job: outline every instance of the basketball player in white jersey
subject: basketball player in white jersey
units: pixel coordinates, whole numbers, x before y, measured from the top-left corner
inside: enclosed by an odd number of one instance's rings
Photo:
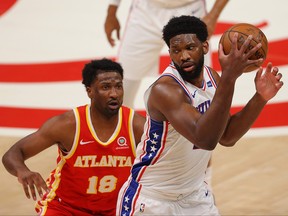
[[[125,94],[123,103],[127,106],[137,108],[134,103],[142,79],[150,75],[158,76],[159,60],[160,52],[165,45],[161,33],[164,25],[174,16],[187,15],[191,15],[203,18],[208,28],[208,35],[211,36],[214,31],[218,18],[229,0],[214,0],[214,4],[209,12],[207,13],[206,0],[133,0],[130,12],[128,16],[123,37],[121,37],[121,44],[118,53],[117,59],[125,70],[124,85]],[[122,0],[109,0],[109,6],[105,24],[105,30],[107,38],[111,46],[115,46],[115,41],[112,36],[112,32],[116,30],[117,38],[120,39],[120,24],[117,18],[116,13],[121,1]],[[212,167],[211,169],[210,162],[206,174],[206,180],[211,186]],[[205,65],[211,65],[211,59],[210,54],[205,55]]]
[[[241,111],[231,116],[229,115],[236,81],[246,67],[254,64],[261,63],[264,59],[254,60],[247,59],[260,48],[260,43],[251,50],[247,49],[252,37],[248,38],[241,47],[237,47],[237,33],[233,36],[231,52],[227,55],[224,54],[222,46],[219,46],[219,59],[222,70],[221,78],[215,70],[204,65],[204,55],[209,51],[209,45],[207,39],[208,35],[206,25],[198,18],[191,16],[173,17],[163,29],[163,38],[169,48],[169,52],[172,62],[156,81],[145,91],[145,102],[147,115],[143,135],[136,151],[136,157],[129,178],[121,189],[118,198],[116,214],[122,215],[220,215],[214,203],[214,199],[205,181],[205,171],[213,149],[219,143],[225,146],[233,146],[249,129],[267,102],[274,97],[282,86],[281,75],[276,67],[272,67],[272,63],[268,63],[265,73],[261,67],[255,77],[256,93]]]

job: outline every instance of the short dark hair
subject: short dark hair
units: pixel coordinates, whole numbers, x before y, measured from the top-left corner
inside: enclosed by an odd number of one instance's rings
[[[116,72],[120,74],[123,80],[123,70],[122,66],[118,63],[109,59],[105,58],[98,60],[93,60],[85,65],[82,71],[82,84],[86,85],[84,86],[86,87],[91,86],[92,83],[98,74],[105,72]]]
[[[206,41],[208,37],[208,33],[206,24],[201,20],[198,18],[194,16],[182,15],[183,16],[176,17],[172,17],[164,27],[162,32],[163,34],[163,39],[168,46],[169,48],[170,46],[170,39],[178,35],[183,34],[196,34],[197,38],[202,42]]]

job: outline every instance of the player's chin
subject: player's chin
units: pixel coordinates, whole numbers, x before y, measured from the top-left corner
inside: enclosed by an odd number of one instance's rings
[[[109,112],[112,113],[118,113],[119,110],[121,106],[120,104],[109,104],[108,107]]]

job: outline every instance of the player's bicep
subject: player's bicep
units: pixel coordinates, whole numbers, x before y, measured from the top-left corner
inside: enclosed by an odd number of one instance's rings
[[[56,116],[49,119],[36,131],[20,140],[16,145],[21,151],[24,158],[25,159],[29,158],[52,146],[52,145],[57,144],[63,140],[65,135],[65,134],[69,133],[68,130],[67,124],[65,120],[66,119],[68,118],[63,115]]]
[[[182,88],[177,84],[175,85],[165,86],[159,86],[154,89],[151,93],[151,104],[153,104],[155,108],[160,114],[155,116],[160,118],[163,114],[163,119],[155,119],[161,121],[166,120],[170,122],[175,129],[189,140],[193,139],[194,135],[195,129],[197,122],[201,115],[191,104],[190,98],[186,94]]]
[[[49,120],[43,124],[38,130],[31,134],[18,141],[15,146],[15,148],[18,148],[21,152],[23,156],[24,160],[25,160],[37,154],[55,144],[53,137],[50,135],[52,134],[50,130],[47,129],[52,126],[50,122],[49,121],[51,120]]]
[[[169,121],[176,130],[185,137],[189,140],[194,143],[195,142],[195,138],[197,138],[197,124],[198,120],[201,116],[201,115],[196,108],[194,108],[191,104],[186,102],[182,102],[174,111],[174,113],[171,113],[168,118],[169,118]]]

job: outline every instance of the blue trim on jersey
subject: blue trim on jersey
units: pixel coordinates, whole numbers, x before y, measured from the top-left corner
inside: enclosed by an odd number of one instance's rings
[[[208,71],[208,75],[210,79],[210,80],[215,88],[217,88],[217,84],[212,72],[210,68],[211,67],[205,66],[204,66],[207,70]],[[209,85],[208,87],[210,87]]]
[[[150,120],[150,126],[148,129],[148,136],[144,143],[143,149],[143,153],[141,157],[141,162],[134,164],[131,171],[133,179],[138,180],[139,174],[141,175],[141,170],[153,163],[155,162],[155,159],[161,149],[163,145],[163,134],[165,129],[165,125],[164,122],[158,122],[151,119]]]
[[[164,146],[166,137],[165,136],[166,132],[167,122],[158,122],[149,118],[147,133],[147,137],[144,141],[143,148],[143,152],[140,158],[140,162],[134,164],[132,168],[131,173],[132,178],[129,179],[128,188],[127,186],[122,198],[122,202],[120,210],[120,215],[128,216],[132,214],[134,210],[136,201],[141,189],[141,185],[137,182],[141,179],[142,174],[148,166],[156,162],[158,157],[161,153]]]
[[[120,216],[127,216],[131,215],[131,214],[133,210],[133,203],[135,203],[137,198],[137,194],[140,192],[138,191],[140,188],[139,183],[131,179],[130,183],[129,181],[129,186],[126,190],[122,198],[122,202],[120,212]]]

